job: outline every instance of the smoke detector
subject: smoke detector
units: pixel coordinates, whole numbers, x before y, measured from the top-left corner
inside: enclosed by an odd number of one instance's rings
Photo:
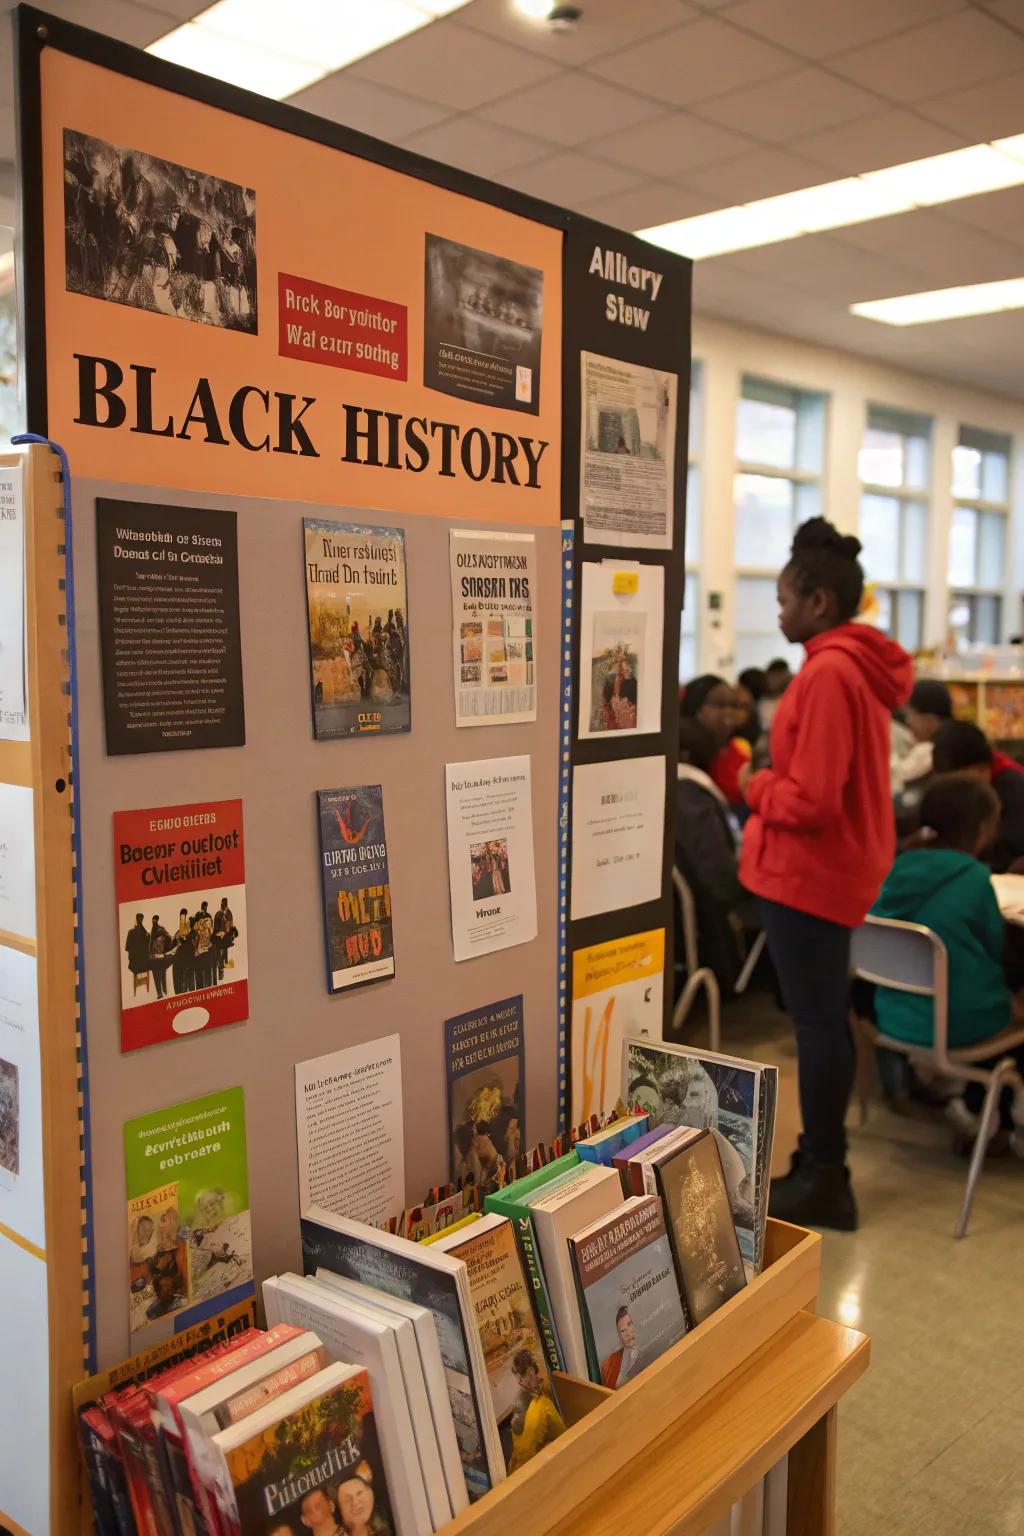
[[[558,3],[554,0],[515,0],[516,8],[531,19],[547,23],[555,31],[567,31],[573,29],[579,22],[583,14],[580,6],[574,4]]]

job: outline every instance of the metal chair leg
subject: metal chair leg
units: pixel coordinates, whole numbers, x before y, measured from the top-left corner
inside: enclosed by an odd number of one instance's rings
[[[980,1125],[971,1156],[962,1206],[954,1231],[955,1238],[960,1239],[965,1237],[975,1191],[983,1165],[990,1137],[990,1128],[993,1114],[998,1112],[999,1099],[1008,1074],[1015,1073],[1015,1064],[1012,1058],[1007,1057],[1000,1061],[992,1071],[982,1111]]]
[[[762,930],[756,936],[747,955],[734,987],[734,992],[738,995],[744,993],[747,987],[766,944],[766,933]]]
[[[717,1052],[720,1047],[720,992],[717,979],[708,967],[697,969],[687,982],[675,1006],[672,1022],[673,1033],[679,1031],[686,1020],[697,993],[703,988],[707,996],[710,1049]]]

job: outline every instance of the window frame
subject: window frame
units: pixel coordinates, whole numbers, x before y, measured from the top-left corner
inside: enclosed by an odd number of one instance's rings
[[[980,482],[983,488],[985,481],[985,457],[997,455],[1005,459],[1006,500],[995,501],[982,495],[972,496],[956,492],[952,460],[950,464],[950,490],[953,514],[963,509],[974,513],[974,582],[955,582],[949,568],[949,536],[947,540],[946,576],[947,598],[947,621],[955,603],[966,603],[971,616],[964,638],[968,644],[999,644],[1004,625],[1006,586],[980,582],[983,528],[985,519],[998,518],[1001,532],[1001,570],[1008,570],[1012,517],[1014,465],[1012,436],[960,425],[956,447],[971,448],[982,455]],[[977,640],[978,611],[986,600],[995,601],[995,640]]]
[[[899,595],[909,593],[918,596],[918,633],[911,649],[920,649],[924,642],[929,595],[927,554],[932,520],[932,473],[931,454],[933,422],[929,417],[868,402],[858,454],[858,531],[860,531],[864,499],[869,496],[897,502],[897,577],[893,579],[874,578],[868,568],[865,573],[877,592],[889,594],[891,613],[895,622],[884,631],[903,644],[908,644],[899,633]],[[860,471],[860,455],[864,450],[864,437],[868,431],[883,431],[900,437],[902,441],[903,477],[899,485],[886,485],[864,478]],[[910,506],[922,508],[925,522],[925,551],[924,566],[920,579],[910,579],[904,573],[907,568],[908,521],[907,510]],[[923,486],[913,486],[906,481],[907,442],[923,439],[927,449],[925,460],[928,472]]]

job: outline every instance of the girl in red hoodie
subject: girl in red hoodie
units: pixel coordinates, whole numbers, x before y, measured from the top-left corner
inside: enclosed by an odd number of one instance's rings
[[[850,938],[878,894],[894,856],[894,824],[889,775],[890,713],[908,698],[913,680],[911,658],[879,630],[853,622],[864,590],[859,541],[817,517],[800,526],[778,585],[779,625],[787,641],[804,644],[807,660],[779,703],[771,734],[772,768],[750,776],[744,789],[752,814],[745,830],[740,873],[742,884],[760,898],[768,946],[796,1034],[803,1136],[788,1177],[771,1183],[770,1214],[797,1223],[856,1229],[857,1213],[846,1165],[845,1117],[852,1085],[854,1059],[848,1024]]]

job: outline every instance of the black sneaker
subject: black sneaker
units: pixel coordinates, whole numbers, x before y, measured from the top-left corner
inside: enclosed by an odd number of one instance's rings
[[[844,1231],[856,1231],[858,1226],[858,1214],[847,1168],[820,1165],[802,1153],[786,1177],[770,1181],[769,1214],[774,1218],[800,1226],[823,1227]]]

